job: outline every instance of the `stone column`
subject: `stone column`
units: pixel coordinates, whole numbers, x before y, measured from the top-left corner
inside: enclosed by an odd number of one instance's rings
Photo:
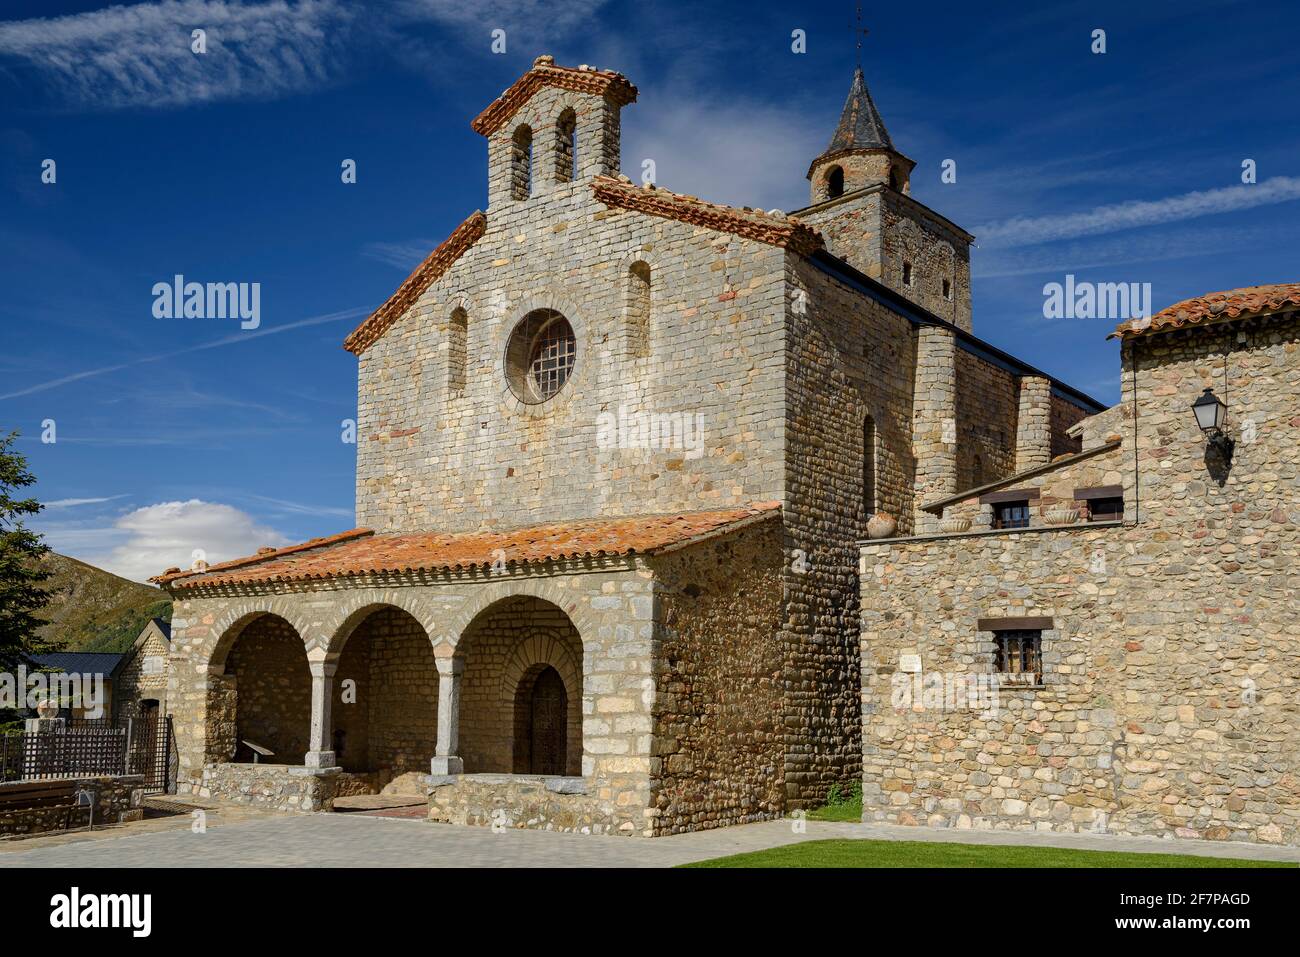
[[[956,492],[956,383],[954,334],[949,328],[927,325],[918,329],[912,417],[915,466],[913,534],[928,534],[937,531],[938,517],[922,510],[923,505]]]
[[[464,668],[464,659],[450,658],[440,658],[436,661],[439,674],[439,697],[438,701],[436,754],[431,761],[431,774],[439,776],[463,773],[463,760],[456,754],[458,743],[460,683]]]
[[[1051,457],[1051,383],[1047,378],[1036,376],[1024,376],[1020,379],[1016,445],[1015,471],[1019,472],[1050,463]]]
[[[309,767],[326,768],[335,767],[336,757],[333,751],[331,738],[332,730],[331,712],[334,689],[334,678],[338,665],[337,659],[309,659],[312,692],[309,749],[305,756],[305,765]]]

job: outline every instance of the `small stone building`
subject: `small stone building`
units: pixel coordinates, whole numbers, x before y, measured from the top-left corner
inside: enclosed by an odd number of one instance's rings
[[[381,789],[426,772],[434,819],[653,835],[764,819],[814,805],[863,774],[857,557],[871,517],[907,536],[938,527],[926,503],[1083,449],[1075,426],[1105,406],[980,339],[972,332],[968,233],[910,196],[911,161],[895,147],[858,71],[827,150],[809,167],[810,207],[793,212],[724,207],[621,175],[621,113],[639,94],[622,74],[540,59],[471,123],[487,143],[487,210],[472,212],[344,343],[358,359],[356,530],[220,565],[167,572],[158,579],[175,599],[168,695],[179,748],[180,788],[314,810],[344,791]]]
[[[1300,546],[1300,284],[1239,289],[1193,299],[1121,326],[1123,401],[1071,428],[1082,449],[922,505],[938,522],[934,533],[865,543],[861,549],[861,633],[865,820],[940,827],[1102,832],[1294,844],[1300,841],[1300,640],[1295,568]],[[1203,434],[1191,405],[1209,390],[1227,409],[1221,430]]]

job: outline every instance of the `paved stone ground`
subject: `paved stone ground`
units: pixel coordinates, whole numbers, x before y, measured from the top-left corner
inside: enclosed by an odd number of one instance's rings
[[[1069,847],[1082,849],[1147,851],[1300,861],[1300,848],[1102,836],[942,830],[808,821],[806,833],[796,835],[786,820],[655,839],[602,837],[519,830],[495,833],[488,829],[355,814],[277,815],[242,810],[216,812],[205,834],[192,834],[188,817],[143,822],[83,835],[59,835],[0,843],[0,867],[111,867],[358,866],[399,867],[477,866],[492,867],[565,866],[660,867],[810,840],[840,837]]]

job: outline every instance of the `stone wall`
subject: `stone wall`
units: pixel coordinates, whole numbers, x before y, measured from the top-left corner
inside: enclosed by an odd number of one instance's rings
[[[608,207],[593,198],[585,157],[591,155],[589,126],[578,102],[581,176],[575,183],[548,182],[529,200],[493,199],[485,235],[424,293],[414,307],[359,358],[357,524],[383,531],[434,528],[453,531],[600,515],[627,515],[725,507],[781,498],[784,250],[676,221]],[[542,306],[564,314],[578,342],[573,377],[555,397],[538,405],[524,405],[507,387],[503,362],[510,333],[529,311]],[[693,449],[644,450],[603,447],[598,432],[602,412],[634,425],[637,414],[680,414],[703,427],[703,442]],[[649,350],[629,350],[627,330],[631,268],[640,261],[650,266]],[[467,367],[463,391],[447,386],[448,324],[456,308],[465,309]],[[549,87],[540,91],[508,125],[529,122],[539,138],[572,95]],[[536,139],[535,162],[545,163],[545,139]],[[495,178],[501,155],[495,139],[490,147]]]
[[[93,821],[95,827],[138,820],[142,817],[143,777],[137,775],[78,778],[54,782],[67,785],[74,795],[77,790],[90,790],[96,794]],[[87,827],[91,822],[91,807],[38,807],[0,810],[0,835],[21,835]],[[0,796],[6,792],[6,786],[0,783]],[[35,782],[20,782],[24,786]]]
[[[609,802],[590,793],[588,782],[581,778],[498,774],[475,774],[434,780],[430,790],[429,820],[454,824],[491,827],[496,830],[523,828],[568,832],[630,836],[640,833],[638,821],[611,812]]]
[[[798,668],[799,650],[781,646],[782,525],[772,518],[750,528],[655,559],[657,615],[661,634],[656,680],[653,830],[660,835],[780,817],[786,806],[786,749],[803,745],[804,735],[792,739],[785,714],[798,715],[797,706],[787,704],[789,668]],[[653,730],[638,716],[613,716],[614,726],[642,734]]]
[[[138,714],[141,701],[150,699],[159,701],[160,713],[166,713],[166,696],[167,684],[166,663],[169,653],[168,644],[153,627],[148,627],[145,640],[138,648],[134,648],[129,652],[130,658],[119,672],[114,684],[114,708],[118,714]],[[160,661],[162,669],[146,675],[144,671],[146,661]]]
[[[336,786],[341,773],[338,768],[325,769],[264,763],[221,763],[204,768],[200,782],[191,790],[200,797],[282,811],[314,812],[331,810],[336,793]]]
[[[1300,552],[1296,396],[1300,394],[1300,350],[1295,319],[1255,321],[1148,337],[1124,344],[1124,410],[1137,398],[1137,420],[1106,412],[1104,426],[1121,428],[1121,452],[1109,451],[1063,467],[1069,477],[1043,476],[1043,490],[1118,478],[1125,491],[1127,524],[963,535],[865,545],[861,554],[865,819],[935,826],[1055,830],[1300,843],[1300,798],[1294,784],[1300,769],[1300,632],[1288,570]],[[997,711],[931,705],[895,696],[903,655],[919,655],[922,675],[993,675],[993,619],[1043,618],[1043,687],[1001,687]],[[1230,469],[1210,453],[1188,407],[1207,384],[1226,396],[1238,445]]]
[[[955,351],[955,411],[948,414],[955,420],[955,484],[950,491],[969,488],[1015,472],[1021,378],[959,347]],[[937,496],[932,494],[923,501],[930,501]]]

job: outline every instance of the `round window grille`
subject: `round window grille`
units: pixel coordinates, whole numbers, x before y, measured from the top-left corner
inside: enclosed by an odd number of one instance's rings
[[[549,309],[540,309],[528,314],[514,329],[507,344],[506,363],[507,380],[514,394],[522,403],[535,404],[547,401],[564,388],[572,373],[576,358],[576,340],[571,324],[561,313]]]

